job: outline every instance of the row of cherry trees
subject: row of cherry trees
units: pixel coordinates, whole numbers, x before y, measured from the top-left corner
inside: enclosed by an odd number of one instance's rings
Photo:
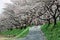
[[[44,5],[45,6],[41,6],[40,9],[39,9],[33,13],[38,13],[36,14],[38,14],[37,18],[42,19],[40,20],[48,21],[48,27],[50,25],[51,21],[51,19],[54,23],[54,27],[57,23],[57,19],[60,15],[60,6],[58,0],[52,0],[54,1],[49,1],[49,3]],[[37,7],[33,8],[33,10],[36,10],[35,8]],[[33,12],[31,10],[32,14]],[[44,19],[43,17],[44,15]],[[45,3],[45,2],[44,1],[44,3]],[[41,18],[41,16],[42,16],[42,17]]]
[[[46,20],[48,21],[48,25],[50,25],[50,20],[53,19],[52,21],[54,21],[54,27],[57,23],[57,19],[60,15],[60,6],[58,2],[58,0],[53,0],[55,1],[50,1],[50,3],[49,4],[45,4],[44,8],[45,10],[45,12],[44,13],[40,12],[42,15],[41,16],[45,14],[48,14],[46,19],[44,18],[45,19],[41,18],[39,19]]]
[[[0,21],[3,21],[1,22],[0,23],[4,25],[0,25],[1,26],[3,26],[5,28],[11,29],[9,28],[13,29],[11,28],[20,28],[25,27],[26,29],[26,25],[32,25],[32,23],[35,23],[35,25],[38,24],[40,24],[40,21],[43,20],[45,21],[43,22],[47,21],[48,23],[48,25],[50,25],[52,18],[54,22],[54,25],[58,24],[56,23],[58,16],[59,18],[60,12],[60,6],[57,0],[53,0],[55,1],[50,1],[49,4],[44,2],[38,2],[34,3],[34,6],[32,2],[32,6],[31,4],[27,5],[25,3],[25,6],[22,6],[16,3],[16,2],[13,4],[7,4],[7,6],[8,7],[4,8],[4,12],[3,13],[6,17],[7,15],[7,18]],[[18,0],[18,2],[19,2],[19,1]]]
[[[33,23],[32,19],[34,19],[35,16],[34,15],[35,15],[34,13],[33,10],[31,10],[32,11],[31,13],[28,10],[30,10],[31,9],[31,5],[32,7],[35,7],[33,6],[33,3],[34,5],[36,4],[36,0],[35,0],[35,2],[31,2],[31,4],[23,0],[24,2],[21,3],[20,0],[11,1],[13,2],[13,4],[10,4],[10,3],[6,3],[6,8],[4,8],[4,12],[3,12],[3,15],[5,15],[7,17],[1,20],[0,22],[0,26],[1,28],[0,29],[2,29],[3,30],[4,29],[5,30],[5,29],[21,28],[22,29],[22,28],[26,28],[27,25],[31,25]],[[40,1],[39,1],[40,2]],[[33,12],[33,13],[32,13]],[[34,16],[34,17],[33,16]]]

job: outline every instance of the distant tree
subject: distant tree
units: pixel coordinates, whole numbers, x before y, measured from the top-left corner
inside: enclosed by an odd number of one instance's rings
[[[52,18],[50,14],[45,8],[46,7],[40,7],[43,9],[38,10],[37,13],[39,13],[39,16],[38,16],[40,19],[48,22],[48,27],[50,25],[50,21]]]

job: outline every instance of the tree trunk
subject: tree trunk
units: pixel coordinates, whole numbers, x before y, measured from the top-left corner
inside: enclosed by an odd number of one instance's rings
[[[48,27],[50,24],[50,19],[48,22]]]
[[[54,27],[57,23],[56,22],[56,20],[57,19],[54,14],[53,18],[54,22]]]
[[[50,24],[50,19],[47,19],[48,23],[48,27]]]
[[[54,18],[54,25],[58,24],[56,22],[56,18]]]
[[[57,25],[56,18],[54,16],[53,21],[54,19],[54,24],[52,30],[51,28],[51,32],[55,27],[56,29],[56,23]]]

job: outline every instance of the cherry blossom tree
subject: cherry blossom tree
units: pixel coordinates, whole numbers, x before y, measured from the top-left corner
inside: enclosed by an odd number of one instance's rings
[[[49,3],[51,4],[49,5],[45,5],[47,9],[48,12],[49,10],[49,12],[52,17],[54,21],[54,25],[56,25],[57,18],[59,17],[60,13],[60,6],[58,4],[57,0]]]

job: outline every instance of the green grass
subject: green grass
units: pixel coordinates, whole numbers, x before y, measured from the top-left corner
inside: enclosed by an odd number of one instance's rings
[[[46,23],[44,26],[43,24],[41,28],[47,38],[47,40],[60,40],[60,22],[57,22],[56,28],[55,26],[53,29],[53,24],[50,24],[49,28]]]
[[[29,27],[25,28],[27,29],[18,29],[8,30],[0,33],[5,36],[11,35],[9,36],[14,36],[18,38],[20,37],[24,37],[28,34],[29,30]]]
[[[25,37],[29,32],[29,28],[29,27],[25,29],[27,30],[25,30],[16,36],[17,38],[21,37]]]

